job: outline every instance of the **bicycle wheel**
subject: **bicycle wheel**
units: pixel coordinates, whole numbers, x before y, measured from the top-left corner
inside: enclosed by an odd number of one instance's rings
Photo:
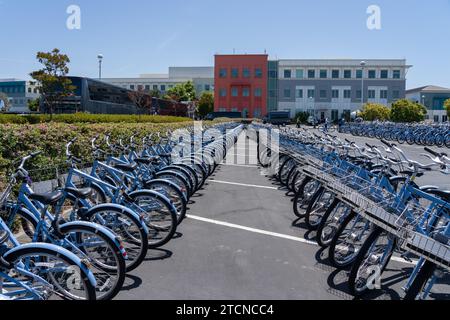
[[[386,268],[392,256],[396,246],[396,242],[393,236],[377,226],[369,236],[360,250],[353,264],[349,275],[348,284],[351,294],[358,297],[361,296],[370,290],[376,289],[373,283],[369,283],[374,273],[380,277]]]
[[[61,226],[60,231],[70,243],[64,243],[64,247],[76,255],[83,261],[88,262],[96,280],[96,294],[97,300],[111,300],[117,295],[122,288],[125,278],[126,265],[124,257],[121,251],[120,243],[116,243],[114,234],[108,235],[93,223],[73,222]]]
[[[129,272],[137,268],[142,262],[146,256],[148,251],[148,231],[138,215],[129,209],[119,205],[111,204],[107,204],[94,207],[83,216],[86,220],[100,224],[110,229],[113,233],[119,237],[126,253],[127,257],[125,261],[126,268],[126,272]]]
[[[177,211],[173,204],[164,196],[156,192],[144,190],[135,192],[129,195],[129,201],[127,202],[127,206],[136,211],[140,215],[141,215],[148,229],[148,242],[149,248],[158,248],[169,242],[173,237],[177,228]]]
[[[360,249],[371,232],[371,227],[369,222],[359,216],[356,212],[352,211],[343,222],[339,228],[330,244],[329,251],[329,258],[332,265],[339,269],[344,269],[351,265],[355,260]]]
[[[307,208],[311,199],[316,192],[320,188],[321,184],[317,181],[309,177],[306,177],[303,181],[296,194],[293,205],[294,207],[294,213],[297,217],[301,218],[305,217],[306,212],[304,212]]]
[[[426,261],[415,278],[408,290],[403,300],[418,300],[422,299],[421,294],[427,286],[427,284],[434,274],[437,268],[437,265],[429,261]]]
[[[96,300],[95,285],[95,280],[93,274],[77,256],[65,249],[51,244],[32,243],[17,247],[5,253],[3,257],[5,261],[9,263],[9,277],[12,278],[12,283],[7,286],[3,286],[4,294],[12,294],[22,287],[23,289],[15,299],[38,299],[61,298],[67,300]],[[27,288],[23,288],[23,284],[27,286]]]
[[[349,206],[337,199],[336,198],[325,213],[321,221],[317,230],[317,240],[318,244],[322,247],[327,247],[329,246],[341,224],[347,216],[347,215],[351,213],[351,209]]]
[[[155,174],[155,178],[161,180],[166,180],[170,181],[178,186],[187,200],[190,198],[191,190],[188,182],[184,176],[178,172],[172,171],[168,171],[165,170],[158,172]]]
[[[177,211],[177,221],[178,225],[185,219],[187,207],[187,200],[181,190],[177,185],[172,182],[165,180],[151,180],[145,183],[145,189],[157,192],[167,197],[172,203],[175,207]]]
[[[327,190],[322,186],[312,197],[310,202],[306,210],[305,216],[305,220],[306,224],[310,230],[317,230],[325,213],[329,207],[333,202],[336,196],[331,192]]]

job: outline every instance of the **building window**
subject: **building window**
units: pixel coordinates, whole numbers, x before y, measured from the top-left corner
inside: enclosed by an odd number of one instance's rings
[[[32,88],[30,86],[28,89],[28,93],[32,93]]]
[[[337,99],[339,98],[339,90],[334,90],[336,89],[332,90],[332,98]]]
[[[333,121],[337,121],[339,116],[339,111],[337,110],[332,110],[331,115],[331,120]]]
[[[210,91],[211,90],[211,86],[208,84],[207,83],[204,87],[205,91]]]
[[[363,70],[356,70],[356,78],[358,79],[362,79],[363,75]]]
[[[238,112],[238,108],[236,107],[234,107],[230,110],[233,112]]]
[[[130,89],[133,90],[135,89],[135,85],[130,85]]]
[[[290,79],[292,74],[290,73],[292,73],[291,70],[284,70],[284,78],[286,79]]]
[[[262,95],[262,89],[260,88],[255,88],[254,92],[254,96],[257,97],[261,97]]]
[[[255,68],[255,78],[262,78],[263,73],[261,68]]]
[[[153,85],[153,90],[158,90],[158,85]]]
[[[270,70],[269,72],[268,70],[268,76],[269,78],[274,79],[278,78],[278,72],[274,70]]]
[[[221,68],[219,71],[219,77],[222,78],[226,78],[227,76],[227,69],[225,68]]]
[[[320,78],[322,79],[326,79],[327,77],[327,70],[320,70]]]
[[[371,99],[375,99],[376,93],[376,91],[374,90],[368,90],[368,98]]]
[[[322,99],[327,98],[327,91],[325,90],[320,90],[320,98]]]
[[[227,90],[225,88],[221,88],[219,91],[219,96],[222,97],[226,97],[227,93]]]
[[[243,88],[243,97],[249,97],[250,95],[250,91],[248,87],[244,87],[246,88]]]
[[[146,91],[150,91],[150,85],[145,85],[145,89]]]
[[[219,112],[226,112],[226,108],[222,107],[220,107],[219,110]]]
[[[340,74],[339,70],[332,70],[332,78],[334,79],[338,79],[340,75]]]
[[[393,90],[393,99],[399,99],[400,97],[400,91],[398,90]]]
[[[284,89],[284,98],[290,98],[291,96],[291,90],[289,89]]]
[[[232,97],[238,97],[238,88],[236,87],[232,87],[231,91],[232,93]]]
[[[303,69],[297,69],[296,72],[296,78],[299,79],[303,79],[304,75],[304,73]]]
[[[344,78],[346,79],[350,79],[352,75],[352,71],[350,70],[344,70]]]
[[[315,78],[315,70],[308,70],[308,78],[311,79]]]
[[[272,98],[276,98],[277,96],[277,91],[275,90],[270,90],[269,93],[269,97]]]
[[[166,91],[166,85],[161,85],[161,90],[162,92]]]
[[[297,89],[296,92],[296,97],[299,98],[303,98],[303,90],[301,89]]]
[[[243,78],[250,78],[250,69],[248,68],[244,68],[243,71]]]
[[[351,90],[344,90],[344,99],[351,99]]]
[[[238,78],[239,76],[239,70],[236,68],[232,68],[231,71],[231,77],[234,78]]]
[[[380,78],[383,79],[387,79],[388,77],[388,70],[381,70],[380,73]]]
[[[368,74],[368,78],[371,79],[375,79],[376,77],[376,70],[369,70]]]
[[[383,99],[388,99],[388,91],[386,90],[381,90],[380,93],[380,98]]]
[[[357,90],[356,93],[356,98],[358,99],[362,99],[362,91],[361,90]]]
[[[313,89],[308,89],[308,98],[315,98],[315,90]]]
[[[394,70],[393,73],[393,79],[400,79],[401,77],[401,71],[399,70]]]

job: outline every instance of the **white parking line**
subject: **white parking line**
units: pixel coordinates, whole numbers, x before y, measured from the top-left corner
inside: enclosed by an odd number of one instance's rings
[[[243,230],[259,234],[267,235],[275,237],[294,241],[304,243],[310,245],[317,245],[316,243],[302,238],[276,233],[264,230],[247,227],[220,221],[191,215],[187,215],[188,218],[195,220],[213,224],[218,225],[225,226],[231,228]]]
[[[273,232],[268,231],[254,228],[247,227],[240,225],[225,222],[206,218],[193,215],[186,215],[187,218],[208,223],[227,227],[247,231],[259,234],[266,235],[278,238],[294,241],[302,243],[309,245],[318,246],[317,242],[313,241],[305,240],[307,239],[292,236]],[[392,257],[391,260],[405,264],[415,265],[418,262],[410,262],[400,257]]]
[[[210,182],[221,184],[233,185],[237,186],[248,187],[259,188],[264,189],[275,190],[279,190],[278,188],[274,187],[265,186],[248,184],[237,183],[224,181],[218,180],[207,180]]]
[[[229,166],[239,167],[250,168],[258,168],[258,166],[256,165],[245,165],[231,164],[223,163],[220,165]]]

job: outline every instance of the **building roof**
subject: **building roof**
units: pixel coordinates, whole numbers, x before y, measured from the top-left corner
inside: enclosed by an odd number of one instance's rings
[[[446,93],[450,93],[450,88],[447,88],[433,85],[429,85],[427,86],[426,86],[410,89],[405,92],[408,94],[418,92],[430,93],[437,92],[442,93],[442,92]]]

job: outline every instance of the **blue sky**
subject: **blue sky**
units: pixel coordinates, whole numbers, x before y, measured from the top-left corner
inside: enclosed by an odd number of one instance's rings
[[[210,0],[108,0],[0,0],[0,29],[2,34],[0,48],[0,78],[26,78],[29,72],[37,68],[35,52],[58,47],[71,57],[71,74],[97,77],[97,53],[105,55],[103,77],[133,77],[143,73],[165,73],[169,66],[194,66],[213,65],[213,54],[218,53],[250,53],[263,53],[266,49],[271,58],[406,58],[413,66],[408,75],[408,88],[430,84],[450,87],[450,0],[425,1],[421,0],[314,0],[228,0],[224,1]],[[381,7],[382,30],[369,31],[366,26],[367,7],[373,4]],[[81,7],[81,30],[70,30],[66,29],[67,7],[73,3]]]

